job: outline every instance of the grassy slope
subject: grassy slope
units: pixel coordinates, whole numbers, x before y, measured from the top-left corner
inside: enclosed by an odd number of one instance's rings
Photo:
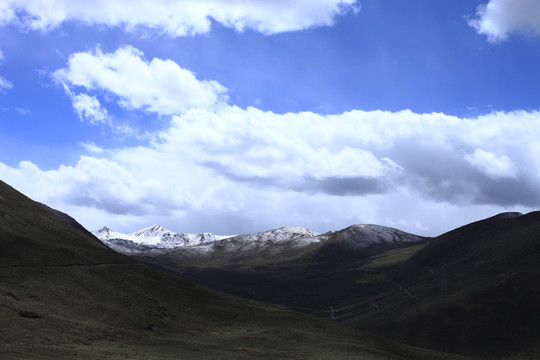
[[[430,269],[438,269],[443,262],[446,267],[446,292],[438,286],[420,300],[413,300],[358,324],[362,328],[412,344],[447,351],[492,358],[510,358],[537,359],[540,353],[540,313],[538,309],[540,302],[540,213],[531,213],[520,217],[510,218],[495,217],[471,224],[442,235],[437,238],[409,260],[391,270],[388,275],[397,283],[405,283]]]
[[[63,222],[52,213],[0,182],[0,344],[0,358],[5,359],[126,359],[255,359],[259,358],[292,359],[452,359],[456,357],[405,346],[339,326],[331,322],[296,313],[274,305],[243,300],[211,291],[179,277],[135,263],[111,251]]]
[[[339,248],[319,246],[292,258],[242,262],[227,266],[210,263],[184,269],[184,274],[192,279],[219,290],[309,310],[327,310],[330,305],[337,309],[345,305],[356,304],[361,305],[335,315],[344,316],[340,321],[352,319],[350,325],[416,346],[486,358],[533,359],[540,358],[540,310],[540,212],[518,217],[498,216],[464,226],[421,245],[391,250],[370,256],[352,252],[342,252]],[[329,316],[326,312],[316,311],[319,316]],[[446,276],[443,282],[442,263],[445,267]],[[386,294],[373,301],[366,301],[381,294]],[[413,286],[399,287],[412,282]]]
[[[244,251],[239,254],[231,253],[215,254],[189,257],[178,251],[152,258],[148,256],[133,257],[144,262],[161,264],[172,270],[180,271],[185,276],[199,283],[217,290],[249,298],[281,304],[294,308],[327,311],[329,307],[361,292],[377,291],[386,285],[364,280],[373,276],[386,277],[378,271],[364,266],[371,261],[371,257],[385,252],[389,248],[393,248],[397,245],[373,245],[367,248],[355,249],[335,241],[327,241],[323,243],[315,243],[303,248],[282,249],[281,244],[276,245],[277,249],[271,247],[264,250]],[[407,248],[416,244],[405,244]],[[318,311],[317,315],[325,315]],[[401,251],[399,248],[392,251]]]
[[[112,252],[96,239],[86,236],[74,227],[62,221],[56,215],[39,204],[24,196],[4,183],[0,182],[0,266],[16,265],[75,264],[88,264],[104,262],[133,262],[128,258]]]

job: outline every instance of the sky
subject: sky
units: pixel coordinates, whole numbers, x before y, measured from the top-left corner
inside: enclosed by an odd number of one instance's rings
[[[301,226],[322,232],[362,223],[378,224],[432,237],[464,224],[507,211],[531,212],[540,209],[540,0],[475,0],[453,1],[411,0],[129,0],[0,0],[0,179],[36,200],[70,214],[91,231],[106,225],[116,231],[131,232],[158,223],[174,231],[187,233],[208,232],[225,235],[263,231],[283,226]]]

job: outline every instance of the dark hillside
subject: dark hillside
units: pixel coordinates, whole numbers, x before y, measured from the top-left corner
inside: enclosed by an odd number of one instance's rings
[[[537,359],[540,340],[540,273],[540,212],[535,212],[521,216],[517,214],[503,214],[481,221],[470,224],[437,237],[408,261],[390,270],[389,276],[397,284],[411,284],[407,288],[414,295],[415,289],[430,288],[423,296],[416,298],[397,297],[403,302],[371,316],[351,316],[352,324],[412,344],[447,351],[490,358],[520,356],[524,359]]]
[[[361,226],[353,226],[332,233],[327,240],[299,249],[293,249],[276,256],[267,256],[262,252],[242,254],[241,260],[224,258],[214,254],[203,262],[186,266],[182,264],[183,257],[178,255],[179,251],[152,259],[148,257],[134,257],[143,261],[155,261],[173,270],[181,271],[182,275],[206,286],[225,292],[248,298],[276,303],[324,317],[328,317],[329,308],[361,293],[370,293],[385,288],[387,284],[380,281],[388,278],[385,271],[365,267],[371,262],[372,258],[389,251],[399,252],[404,260],[420,249],[429,239],[393,229],[374,226],[374,228],[385,230],[386,234],[374,236],[372,231],[365,232]]]
[[[51,210],[21,194],[7,184],[0,182],[0,266],[15,265],[60,265],[106,263],[122,262],[127,263],[133,262],[129,258],[113,252],[92,236],[87,235],[64,221],[59,221],[59,217]]]

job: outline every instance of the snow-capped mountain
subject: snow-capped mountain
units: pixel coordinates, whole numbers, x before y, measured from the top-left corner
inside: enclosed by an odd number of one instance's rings
[[[379,244],[396,244],[413,242],[417,242],[423,240],[423,237],[392,228],[378,225],[368,224],[362,224],[358,225],[353,225],[336,232],[327,237],[330,241],[344,245],[352,249],[358,249]]]
[[[132,235],[113,231],[109,228],[106,226],[96,231],[93,231],[92,234],[102,241],[105,241],[115,239],[119,239],[131,241],[136,242],[138,242],[138,239],[134,236],[130,236]]]
[[[322,234],[306,228],[300,227],[293,227],[289,226],[263,232],[241,235],[229,238],[229,240],[239,242],[255,242],[259,243],[276,242],[281,242],[293,240],[308,239],[312,239]]]
[[[421,241],[422,237],[391,228],[375,225],[353,225],[340,231],[332,231],[322,234],[315,231],[300,227],[283,227],[263,232],[241,235],[223,236],[206,233],[193,234],[189,233],[176,233],[156,224],[144,229],[128,234],[112,231],[108,226],[92,233],[112,249],[125,254],[160,253],[172,251],[187,254],[199,254],[244,252],[253,250],[260,251],[273,247],[272,252],[278,252],[293,248],[298,248],[321,242],[340,244],[352,250],[356,250],[379,244],[397,245],[401,243]]]
[[[283,227],[268,231],[250,234],[225,236],[208,233],[193,234],[189,233],[176,233],[156,224],[147,228],[128,234],[116,232],[106,226],[92,233],[107,245],[117,251],[124,253],[136,253],[150,251],[163,251],[175,249],[189,249],[198,252],[205,252],[217,247],[232,250],[245,249],[263,246],[270,243],[293,241],[298,246],[322,240],[317,237],[320,233],[301,227]]]
[[[221,236],[208,233],[201,233],[197,234],[189,233],[176,233],[156,224],[149,227],[130,234],[136,238],[141,243],[148,245],[155,245],[159,247],[169,248],[194,246],[197,245],[211,242],[229,237],[231,236]]]
[[[272,245],[276,245],[298,247],[302,247],[312,243],[321,241],[322,234],[312,230],[301,227],[293,227],[289,226],[258,233],[239,235],[220,240],[215,241],[204,246],[197,246],[193,248],[195,250],[208,252],[213,250],[218,251],[232,252],[237,251],[244,251],[267,248]]]
[[[165,228],[160,225],[156,224],[147,228],[128,234],[112,231],[109,227],[104,227],[91,233],[107,245],[116,250],[123,253],[127,253],[164,250],[182,247],[189,247],[209,243],[231,237],[229,236],[221,236],[208,233],[193,234],[191,233],[179,234]]]

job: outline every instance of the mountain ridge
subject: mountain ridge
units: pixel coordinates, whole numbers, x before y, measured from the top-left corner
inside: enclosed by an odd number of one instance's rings
[[[424,237],[412,234],[393,228],[371,224],[355,224],[341,230],[334,230],[324,233],[320,233],[303,227],[293,226],[286,226],[260,232],[237,235],[217,235],[210,233],[176,233],[163,227],[157,223],[143,229],[130,233],[115,232],[106,226],[91,233],[105,244],[117,251],[127,254],[150,251],[157,252],[179,251],[183,249],[193,252],[199,252],[203,253],[218,248],[229,251],[238,250],[250,250],[254,248],[259,248],[275,244],[283,244],[287,243],[291,246],[300,247],[333,239],[351,247],[362,248],[378,243],[414,242]]]

